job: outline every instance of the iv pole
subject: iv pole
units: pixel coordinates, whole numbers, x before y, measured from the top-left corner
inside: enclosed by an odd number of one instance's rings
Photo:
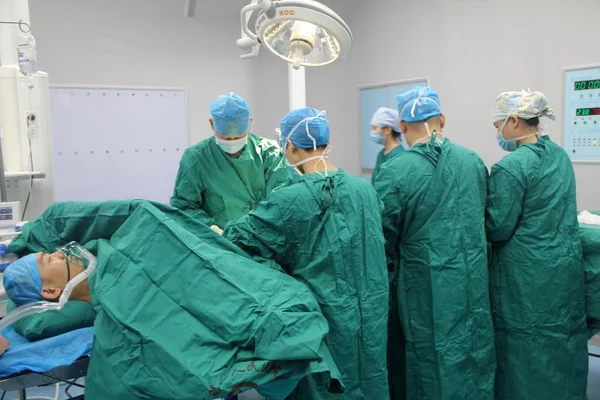
[[[21,170],[22,155],[20,151],[22,140],[21,133],[26,123],[20,118],[24,117],[20,104],[19,96],[17,87],[24,78],[20,72],[17,45],[19,32],[26,34],[30,33],[30,17],[28,0],[20,0],[16,1],[0,1],[0,97],[2,101],[0,112],[1,118],[0,125],[2,136],[0,142],[0,199],[3,203],[8,201],[8,193],[6,180],[8,175],[12,180],[45,178],[45,173],[32,171],[24,172],[6,172],[7,165],[14,170]],[[32,109],[27,109],[27,129],[30,121]]]
[[[22,25],[26,25],[29,30],[29,21],[28,3],[25,7],[28,9],[19,9],[18,5],[13,5],[11,1],[0,2],[0,65],[18,65],[17,48],[16,44],[15,25],[19,25],[19,29],[23,30]],[[8,196],[5,172],[4,155],[2,140],[0,141],[0,198],[1,202],[8,202]],[[13,22],[13,15],[19,12],[28,18],[26,22],[21,21]],[[2,120],[2,128],[10,129],[5,126],[9,122]],[[2,139],[7,136],[4,131]]]

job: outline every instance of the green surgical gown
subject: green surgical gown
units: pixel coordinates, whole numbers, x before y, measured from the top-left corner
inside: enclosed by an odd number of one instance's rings
[[[498,362],[496,400],[577,400],[586,398],[588,359],[582,250],[578,231],[575,176],[570,159],[563,149],[544,136],[535,144],[525,144],[493,166],[490,179],[486,227],[492,247],[490,285]]]
[[[222,235],[259,259],[274,259],[290,274],[307,285],[315,295],[330,327],[326,342],[341,373],[346,390],[342,396],[329,394],[319,376],[312,376],[300,383],[294,397],[301,400],[336,398],[345,399],[388,399],[388,386],[386,364],[386,340],[388,305],[388,280],[385,261],[384,242],[381,225],[381,203],[374,189],[368,182],[340,170],[325,179],[317,174],[304,175],[300,182],[272,193],[269,197],[246,216],[228,225]]]
[[[594,225],[580,224],[579,235],[582,244],[584,269],[586,286],[586,305],[588,334],[590,338],[600,332],[600,225]],[[600,211],[595,213],[600,215]]]
[[[390,388],[390,398],[396,400],[405,399],[406,383],[404,378],[405,372],[405,351],[404,338],[401,334],[401,327],[397,304],[397,274],[394,270],[393,264],[393,260],[388,260],[388,269],[390,284],[390,302],[388,329],[388,377]],[[406,151],[401,144],[393,149],[390,153],[385,154],[385,150],[381,150],[377,158],[375,167],[372,176],[372,183],[375,184],[377,175],[378,175],[382,165],[400,155]]]
[[[170,201],[171,205],[186,212],[206,224],[224,227],[227,222],[240,218],[251,210],[272,191],[291,182],[282,153],[274,142],[250,133],[248,143],[237,158],[232,157],[220,149],[213,136],[187,149],[181,160],[173,195]]]
[[[139,200],[96,203],[55,203],[39,218],[25,225],[22,234],[11,243],[10,250],[22,254],[38,251],[51,251],[68,241],[75,240],[97,254],[98,267],[88,281],[96,315],[91,360],[86,379],[85,398],[93,400],[122,399],[149,399],[198,400],[219,398],[258,386],[257,390],[282,391],[270,399],[283,400],[300,378],[315,373],[339,376],[324,341],[328,331],[328,325],[314,296],[306,286],[285,274],[252,261],[245,253],[190,216],[169,206]]]
[[[418,145],[383,165],[374,185],[384,204],[383,226],[388,254],[395,260],[395,267],[398,272],[398,304],[406,346],[406,398],[410,400],[492,400],[493,396],[495,357],[488,285],[487,248],[484,225],[487,171],[480,157],[474,153],[445,139]]]
[[[385,154],[385,150],[381,150],[377,157],[376,164],[372,176],[372,183],[374,184],[376,180],[377,175],[378,175],[382,165],[388,161],[405,152],[404,146],[400,145],[393,149],[389,154]]]

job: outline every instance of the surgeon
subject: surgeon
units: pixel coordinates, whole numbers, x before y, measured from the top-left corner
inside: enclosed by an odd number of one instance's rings
[[[496,400],[586,399],[588,365],[582,249],[578,234],[575,177],[571,161],[565,151],[540,130],[540,117],[556,118],[545,96],[539,92],[520,91],[500,93],[494,104],[494,125],[499,146],[509,154],[492,167],[489,188],[486,225],[488,238],[492,244],[490,286],[495,329],[498,364],[496,383]]]
[[[212,117],[209,121],[214,136],[187,149],[181,160],[173,195],[170,201],[171,205],[182,210],[219,232],[227,222],[240,218],[251,210],[273,190],[290,183],[290,177],[286,167],[284,158],[275,142],[250,133],[252,119],[249,106],[241,97],[233,92],[215,99],[211,105],[211,113]]]
[[[280,124],[282,146],[289,163],[301,176],[299,182],[272,193],[246,216],[227,225],[223,235],[258,260],[271,259],[280,264],[286,272],[307,285],[315,295],[330,328],[326,342],[341,373],[346,390],[342,395],[331,397],[321,376],[314,375],[300,382],[294,398],[303,400],[332,398],[347,399],[389,399],[386,356],[388,301],[388,281],[381,221],[381,202],[370,184],[335,167],[329,159],[330,126],[325,113],[309,107],[292,111],[283,118]]]
[[[388,161],[403,153],[405,150],[402,145],[401,132],[398,123],[398,111],[385,107],[381,107],[374,114],[371,121],[371,137],[378,145],[382,145],[383,148],[378,155],[372,177],[372,182],[374,183],[382,165]]]
[[[394,271],[398,274],[398,304],[403,331],[406,341],[406,392],[396,398],[439,400],[448,399],[492,400],[493,396],[495,361],[492,321],[490,311],[484,219],[485,215],[487,170],[483,162],[477,154],[450,141],[441,134],[447,120],[442,112],[438,94],[431,87],[419,87],[398,96],[399,125],[411,150],[383,165],[374,185],[384,204],[383,226],[387,250],[395,265]]]
[[[404,380],[405,368],[404,338],[401,334],[400,320],[397,303],[397,276],[394,272],[394,265],[393,260],[388,260],[388,273],[390,281],[390,301],[388,335],[388,376],[390,388],[390,395],[391,399],[401,398],[406,389],[406,384]],[[385,107],[381,107],[374,114],[371,121],[371,136],[376,143],[385,146],[378,155],[375,167],[372,176],[372,182],[374,185],[382,165],[405,152],[402,142],[398,116],[398,111]]]

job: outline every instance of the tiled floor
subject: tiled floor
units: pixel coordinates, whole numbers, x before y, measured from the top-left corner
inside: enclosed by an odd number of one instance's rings
[[[588,383],[588,400],[600,400],[600,358],[590,357],[590,363]],[[55,386],[44,388],[39,388],[28,390],[27,395],[28,397],[39,396],[44,396],[51,400],[54,396]],[[600,337],[597,337],[595,341],[589,341],[595,345],[589,345],[590,353],[600,355]],[[250,393],[246,393],[240,396],[240,400],[257,400],[261,398],[257,395],[259,394]],[[82,390],[78,388],[72,388],[69,393],[73,396],[82,394]],[[65,400],[69,398],[64,392],[64,386],[61,386],[59,400]],[[5,400],[13,400],[17,399],[16,393],[8,393],[5,398]]]

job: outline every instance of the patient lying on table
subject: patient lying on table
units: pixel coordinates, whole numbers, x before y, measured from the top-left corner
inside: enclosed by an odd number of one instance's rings
[[[23,257],[6,268],[4,275],[5,290],[13,302],[20,304],[41,300],[57,301],[69,280],[84,271],[84,266],[60,252],[50,252],[66,242],[77,241],[98,257],[96,271],[73,290],[70,298],[90,302],[96,311],[93,346],[85,393],[86,399],[122,398],[205,399],[223,397],[253,388],[264,394],[277,385],[276,394],[268,393],[267,398],[284,398],[302,377],[319,372],[334,379],[340,376],[323,341],[329,328],[313,296],[305,286],[287,275],[254,262],[242,251],[216,234],[208,227],[169,206],[136,200],[98,203],[55,203],[38,219],[25,225],[22,234],[11,243],[9,250]],[[288,387],[281,389],[281,382],[288,383]]]
[[[10,269],[5,270],[4,279],[5,289],[9,297],[15,304],[20,305],[35,301],[45,300],[50,301],[57,301],[66,283],[72,278],[84,271],[84,265],[72,257],[70,263],[64,253],[58,251],[51,254],[40,253],[27,255],[13,263]],[[88,286],[87,280],[75,287],[69,299],[85,301],[91,303],[91,299]],[[8,349],[9,341],[0,335],[0,355]]]

